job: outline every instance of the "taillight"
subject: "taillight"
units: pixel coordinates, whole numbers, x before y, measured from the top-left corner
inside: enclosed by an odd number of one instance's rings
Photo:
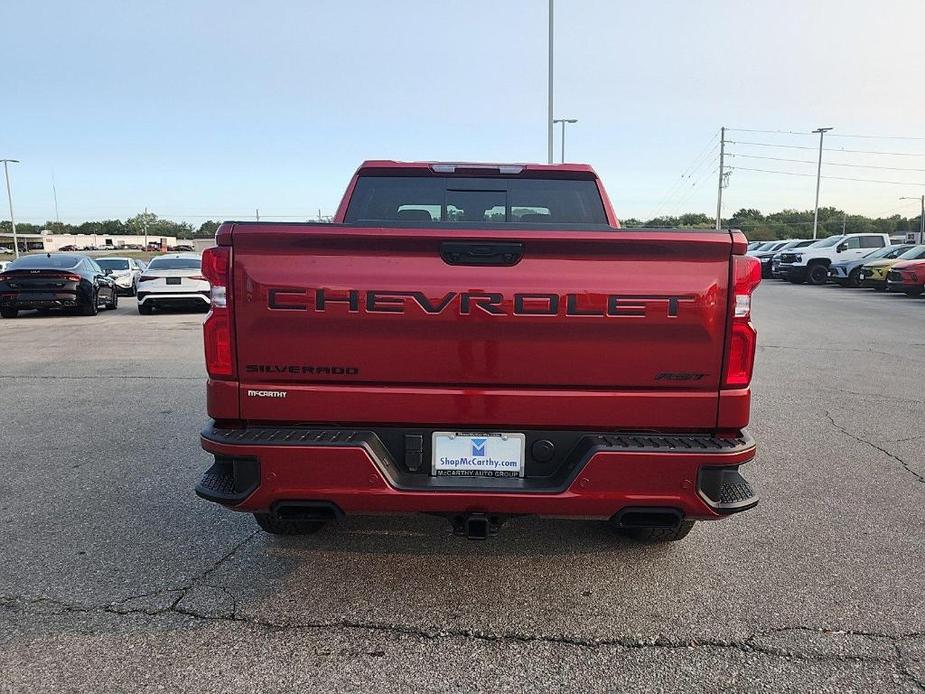
[[[210,377],[216,379],[234,379],[236,375],[232,321],[230,307],[231,294],[230,285],[231,248],[224,246],[217,246],[204,250],[202,257],[202,265],[203,279],[209,281],[211,286],[211,309],[203,325],[206,368]]]
[[[761,281],[761,262],[756,258],[744,255],[733,255],[732,280],[733,288],[730,307],[732,314],[723,375],[723,388],[737,388],[747,386],[751,381],[755,355],[757,333],[750,319],[752,294]]]

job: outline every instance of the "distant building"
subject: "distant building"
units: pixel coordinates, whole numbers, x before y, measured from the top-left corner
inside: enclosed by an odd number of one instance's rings
[[[148,243],[158,243],[163,250],[177,245],[177,238],[172,236],[138,235],[73,234],[57,234],[46,232],[38,234],[16,234],[21,251],[33,251],[55,252],[67,247],[74,247],[78,250],[113,250],[126,249],[132,246],[144,248],[146,237]],[[13,238],[11,233],[0,233],[0,247],[13,247]]]

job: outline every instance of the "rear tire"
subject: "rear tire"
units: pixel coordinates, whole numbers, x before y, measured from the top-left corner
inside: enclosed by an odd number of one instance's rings
[[[113,289],[111,301],[106,304],[106,310],[116,310],[118,306],[118,292]]]
[[[266,532],[277,535],[309,535],[317,533],[325,525],[325,521],[310,521],[288,520],[280,519],[272,514],[264,513],[254,513],[253,515],[260,528]]]
[[[923,289],[919,288],[915,288],[917,289],[912,289],[904,290],[904,292],[907,296],[914,297],[920,296],[923,293]]]
[[[809,284],[817,286],[825,284],[828,280],[828,270],[826,266],[821,264],[810,265],[807,275],[807,280]]]
[[[94,291],[88,304],[80,306],[80,315],[87,316],[94,316],[98,314],[98,292]]]
[[[138,313],[142,315],[152,315],[153,311],[153,307],[149,304],[140,303],[137,305]]]
[[[686,537],[694,526],[695,521],[682,521],[677,528],[614,528],[618,535],[632,539],[638,542],[647,543],[658,543],[678,541]]]
[[[861,282],[859,277],[860,273],[860,268],[856,268],[855,270],[851,271],[848,278],[847,285],[849,287],[856,288],[860,287]]]
[[[9,319],[16,318],[18,314],[18,309],[9,307],[0,308],[0,316],[5,319]]]

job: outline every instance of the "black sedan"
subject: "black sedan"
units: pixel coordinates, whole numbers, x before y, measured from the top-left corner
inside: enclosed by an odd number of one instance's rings
[[[85,255],[69,253],[27,255],[13,261],[0,275],[0,315],[4,318],[15,318],[20,310],[36,309],[43,312],[56,308],[61,308],[89,316],[96,315],[100,307],[115,309],[118,304],[118,295],[114,280],[93,259]]]

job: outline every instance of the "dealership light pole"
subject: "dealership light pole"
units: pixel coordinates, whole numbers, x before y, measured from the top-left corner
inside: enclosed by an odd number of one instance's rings
[[[717,207],[715,226],[716,231],[721,231],[722,221],[722,192],[724,185],[724,177],[726,173],[724,169],[725,145],[725,125],[720,130],[720,150],[719,154]]]
[[[919,199],[921,202],[921,209],[920,224],[919,239],[918,243],[925,244],[925,193],[920,198],[912,197],[901,197],[900,200],[915,200]]]
[[[824,133],[833,129],[831,126],[814,130],[811,132],[820,134],[819,145],[819,151],[817,171],[817,178],[815,202],[813,229],[813,239],[817,238],[819,200],[821,176],[821,169]]]
[[[554,37],[554,0],[549,0],[548,19],[548,102],[547,106],[548,164],[553,164],[554,134],[553,136],[554,124],[553,87],[554,61],[554,45],[553,41]]]
[[[8,163],[19,163],[19,160],[11,159],[2,159],[5,175],[9,207],[15,257],[19,258],[19,251],[13,207],[9,174],[8,169]]]
[[[577,119],[562,118],[564,119],[554,119],[552,123],[560,123],[562,127],[561,132],[561,163],[565,164],[565,138],[566,124],[573,124],[578,122]]]

